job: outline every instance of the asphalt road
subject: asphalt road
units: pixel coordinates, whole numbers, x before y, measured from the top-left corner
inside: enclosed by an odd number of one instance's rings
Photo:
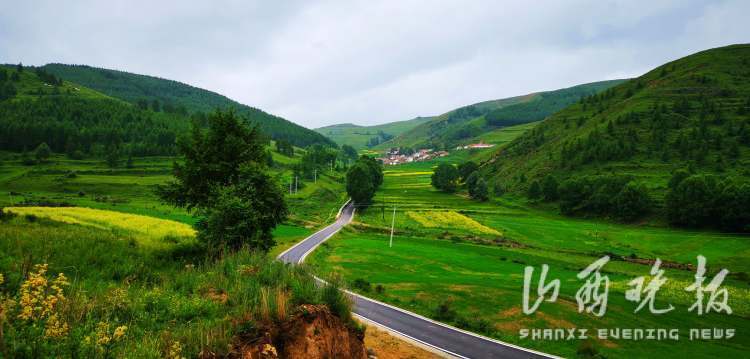
[[[438,323],[422,316],[362,296],[354,293],[347,292],[353,297],[353,313],[368,322],[380,326],[428,346],[450,356],[468,358],[548,358],[553,356],[523,348],[491,339]],[[306,256],[319,245],[332,236],[351,221],[355,212],[355,207],[348,203],[341,209],[340,214],[334,223],[315,233],[280,255],[278,259],[286,263],[298,264],[303,262]]]

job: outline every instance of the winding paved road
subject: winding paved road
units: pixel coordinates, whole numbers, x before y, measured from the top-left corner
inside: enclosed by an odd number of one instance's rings
[[[481,336],[439,323],[419,315],[351,292],[347,292],[352,296],[354,306],[353,310],[354,314],[365,321],[428,346],[448,356],[463,358],[555,358],[552,356]],[[286,263],[298,264],[303,262],[306,256],[310,253],[319,245],[332,236],[351,221],[355,212],[355,207],[348,201],[341,209],[335,222],[310,236],[279,255],[278,259]]]

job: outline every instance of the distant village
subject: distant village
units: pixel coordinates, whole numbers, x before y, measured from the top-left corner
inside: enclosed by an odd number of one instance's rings
[[[378,159],[385,165],[396,165],[406,163],[425,161],[435,158],[444,157],[449,155],[449,152],[441,150],[442,151],[435,151],[432,149],[422,149],[415,151],[409,149],[405,150],[400,148],[392,148],[386,152],[384,156]],[[495,144],[486,144],[482,142],[478,143],[461,146],[457,146],[455,150],[472,149],[481,149],[493,147]]]

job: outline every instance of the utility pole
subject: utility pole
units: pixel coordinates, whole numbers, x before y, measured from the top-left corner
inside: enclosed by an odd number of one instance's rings
[[[297,194],[298,190],[298,176],[295,176],[295,194]]]
[[[393,211],[392,224],[391,233],[390,235],[389,248],[392,247],[394,230],[395,222],[396,206],[394,205]]]

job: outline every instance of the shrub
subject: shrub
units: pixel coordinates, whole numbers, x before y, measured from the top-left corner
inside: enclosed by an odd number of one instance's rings
[[[439,321],[448,322],[453,322],[457,317],[456,310],[452,309],[450,301],[444,301],[438,305],[435,310],[435,319]]]
[[[354,280],[352,284],[353,288],[355,288],[367,293],[371,292],[372,288],[372,287],[370,282],[366,280],[361,278],[358,278]]]
[[[538,199],[542,196],[542,192],[540,184],[538,180],[537,180],[532,181],[532,182],[527,190],[527,197],[530,199],[534,200]]]
[[[455,166],[451,164],[442,163],[437,166],[435,171],[431,177],[431,185],[436,188],[442,191],[451,193],[456,191],[458,183],[459,176],[459,172]]]

